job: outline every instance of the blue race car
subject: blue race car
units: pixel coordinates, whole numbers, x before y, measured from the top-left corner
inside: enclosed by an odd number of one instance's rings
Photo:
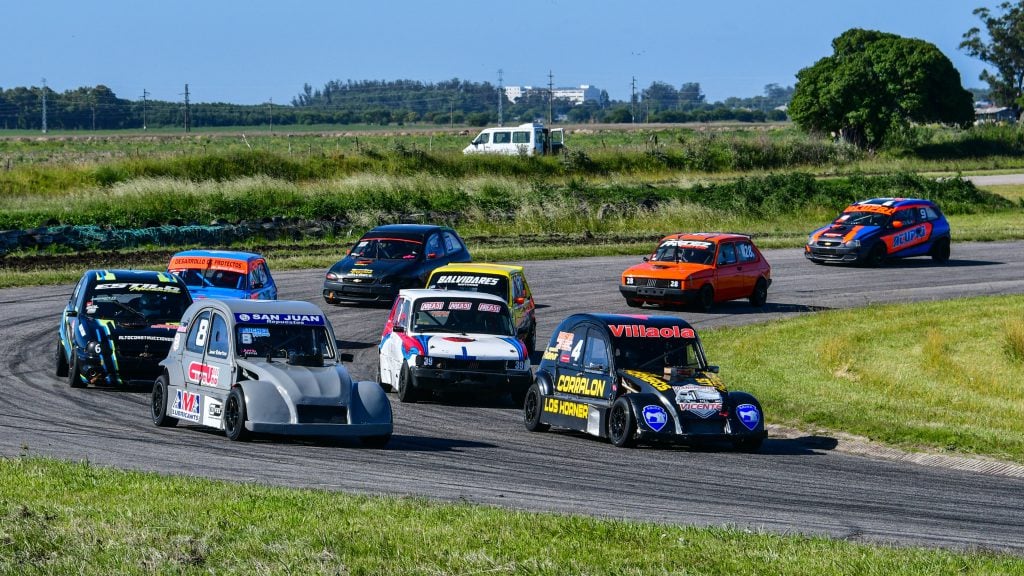
[[[175,337],[183,313],[192,302],[188,290],[180,278],[164,272],[129,270],[90,270],[85,273],[76,286],[62,314],[56,350],[56,375],[67,378],[69,386],[75,388],[89,385],[123,385],[137,379],[150,383],[160,372],[159,362],[165,358]]]
[[[805,257],[815,263],[854,263],[871,266],[878,266],[888,259],[922,256],[930,256],[935,262],[946,262],[950,256],[950,226],[939,207],[929,200],[908,198],[876,198],[851,204],[830,224],[811,233],[804,251]]]
[[[209,298],[231,298],[261,300],[276,300],[278,291],[265,259],[259,254],[236,251],[206,250],[188,250],[176,254],[172,257],[168,266],[168,271],[181,277],[187,286],[192,297],[196,299]]]

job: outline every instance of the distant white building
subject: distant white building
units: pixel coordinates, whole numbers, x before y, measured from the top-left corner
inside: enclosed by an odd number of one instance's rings
[[[578,87],[557,87],[552,90],[553,98],[558,99],[569,100],[575,105],[582,104],[587,101],[599,101],[601,93],[599,89],[589,85],[581,85]],[[535,88],[531,86],[507,86],[504,88],[506,97],[513,103],[526,94],[538,92],[544,93],[548,92],[546,88]]]

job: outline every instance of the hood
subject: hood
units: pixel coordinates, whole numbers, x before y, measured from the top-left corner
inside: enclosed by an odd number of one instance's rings
[[[691,375],[681,376],[666,380],[662,374],[658,374],[636,370],[624,370],[617,370],[618,376],[626,382],[647,392],[657,392],[670,397],[675,400],[680,391],[694,390],[698,389],[708,393],[712,391],[717,391],[719,396],[727,392],[727,388],[717,374],[695,371]],[[707,400],[714,394],[695,394],[691,397],[696,400]]]
[[[285,392],[294,404],[348,404],[350,399],[351,379],[346,370],[340,364],[329,364],[313,367],[290,365],[282,358],[275,358],[272,363],[263,358],[238,358],[237,363],[240,369],[253,373],[257,379],[272,382]]]
[[[483,334],[447,334],[425,336],[424,346],[426,353],[431,357],[468,359],[477,360],[525,360],[527,355],[524,345],[514,337]]]
[[[115,347],[127,350],[149,350],[162,357],[166,355],[174,339],[179,323],[163,323],[152,325],[140,323],[120,322],[112,320],[89,318],[83,325],[87,339],[105,338],[112,343]]]
[[[623,276],[662,277],[678,278],[682,276],[688,276],[695,273],[712,269],[714,267],[704,264],[683,262],[665,261],[652,261],[635,265],[627,269],[623,272]]]
[[[193,299],[202,299],[206,298],[217,299],[244,299],[248,298],[249,292],[245,290],[213,287],[195,287],[189,286],[189,292]]]
[[[347,257],[334,265],[331,269],[335,274],[378,277],[390,275],[403,275],[410,274],[420,263],[419,259],[399,260],[387,260]]]
[[[875,226],[837,224],[833,224],[820,228],[812,233],[811,237],[813,241],[824,241],[847,242],[855,239],[862,240],[878,233],[881,227]]]

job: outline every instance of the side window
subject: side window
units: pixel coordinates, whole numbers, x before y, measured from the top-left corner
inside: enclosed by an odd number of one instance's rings
[[[579,325],[572,333],[560,333],[558,338],[559,356],[559,364],[572,368],[580,369],[583,358],[583,352],[586,341],[587,325]]]
[[[736,264],[737,260],[735,245],[732,243],[728,243],[720,245],[718,260],[718,265],[729,265]]]
[[[530,143],[530,132],[526,131],[516,131],[512,133],[512,142],[515,144],[526,144]]]
[[[402,298],[397,311],[397,317],[394,323],[408,328],[408,318],[410,310],[410,301]]]
[[[757,261],[757,257],[755,252],[751,243],[747,242],[741,242],[737,245],[739,254],[739,261],[744,263]]]
[[[83,277],[76,286],[69,300],[71,307],[77,310],[79,308],[80,298],[83,292],[83,288],[87,283],[88,279],[87,277]]]
[[[910,208],[896,211],[893,217],[894,221],[898,220],[903,222],[904,226],[913,224],[917,221],[916,216],[916,209]]]
[[[939,218],[937,211],[933,207],[928,206],[921,209],[923,216],[922,220],[927,221],[933,221]]]
[[[476,141],[477,144],[486,144],[490,142],[490,133],[484,132],[479,135]]]
[[[496,144],[501,144],[510,143],[511,139],[511,133],[507,131],[500,131],[494,133],[494,138],[493,142]]]
[[[452,233],[447,231],[443,233],[444,238],[444,242],[445,248],[448,253],[454,253],[461,250],[463,246],[460,240]]]
[[[230,336],[227,323],[220,314],[214,314],[212,318],[211,329],[209,337],[208,355],[218,358],[227,358],[229,354],[229,346]]]
[[[196,316],[189,331],[186,347],[188,351],[193,353],[202,354],[205,348],[208,339],[210,327],[210,311],[204,311]]]
[[[512,275],[513,299],[523,298],[525,300],[526,296],[525,287],[521,275],[517,274]]]
[[[591,330],[587,338],[586,348],[583,365],[584,369],[604,372],[608,371],[610,365],[609,360],[609,347],[607,342],[599,334],[596,330]]]
[[[426,253],[429,257],[432,253],[436,257],[440,256],[444,254],[439,234],[435,233],[429,236],[426,245]]]

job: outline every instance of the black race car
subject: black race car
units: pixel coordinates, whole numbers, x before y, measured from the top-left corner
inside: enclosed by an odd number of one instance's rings
[[[767,435],[762,409],[757,399],[748,393],[727,390],[718,375],[718,367],[708,365],[699,337],[688,323],[675,317],[601,314],[575,314],[562,321],[551,338],[524,402],[524,422],[529,431],[545,431],[552,425],[584,432],[608,439],[616,446],[630,446],[639,441],[666,441],[687,443],[725,441],[742,450],[758,451]]]
[[[355,244],[344,258],[332,266],[326,275],[322,295],[329,305],[344,302],[373,302],[391,304],[401,288],[423,288],[431,271],[446,264],[471,261],[471,256],[463,241],[452,228],[433,225],[399,224],[379,226],[369,231]]]
[[[123,385],[137,379],[150,384],[161,373],[159,362],[165,358],[175,338],[182,314],[192,301],[186,286],[179,277],[165,272],[126,270],[90,270],[80,279],[61,316],[55,357],[56,375],[67,378],[70,387],[83,387],[87,385]]]

